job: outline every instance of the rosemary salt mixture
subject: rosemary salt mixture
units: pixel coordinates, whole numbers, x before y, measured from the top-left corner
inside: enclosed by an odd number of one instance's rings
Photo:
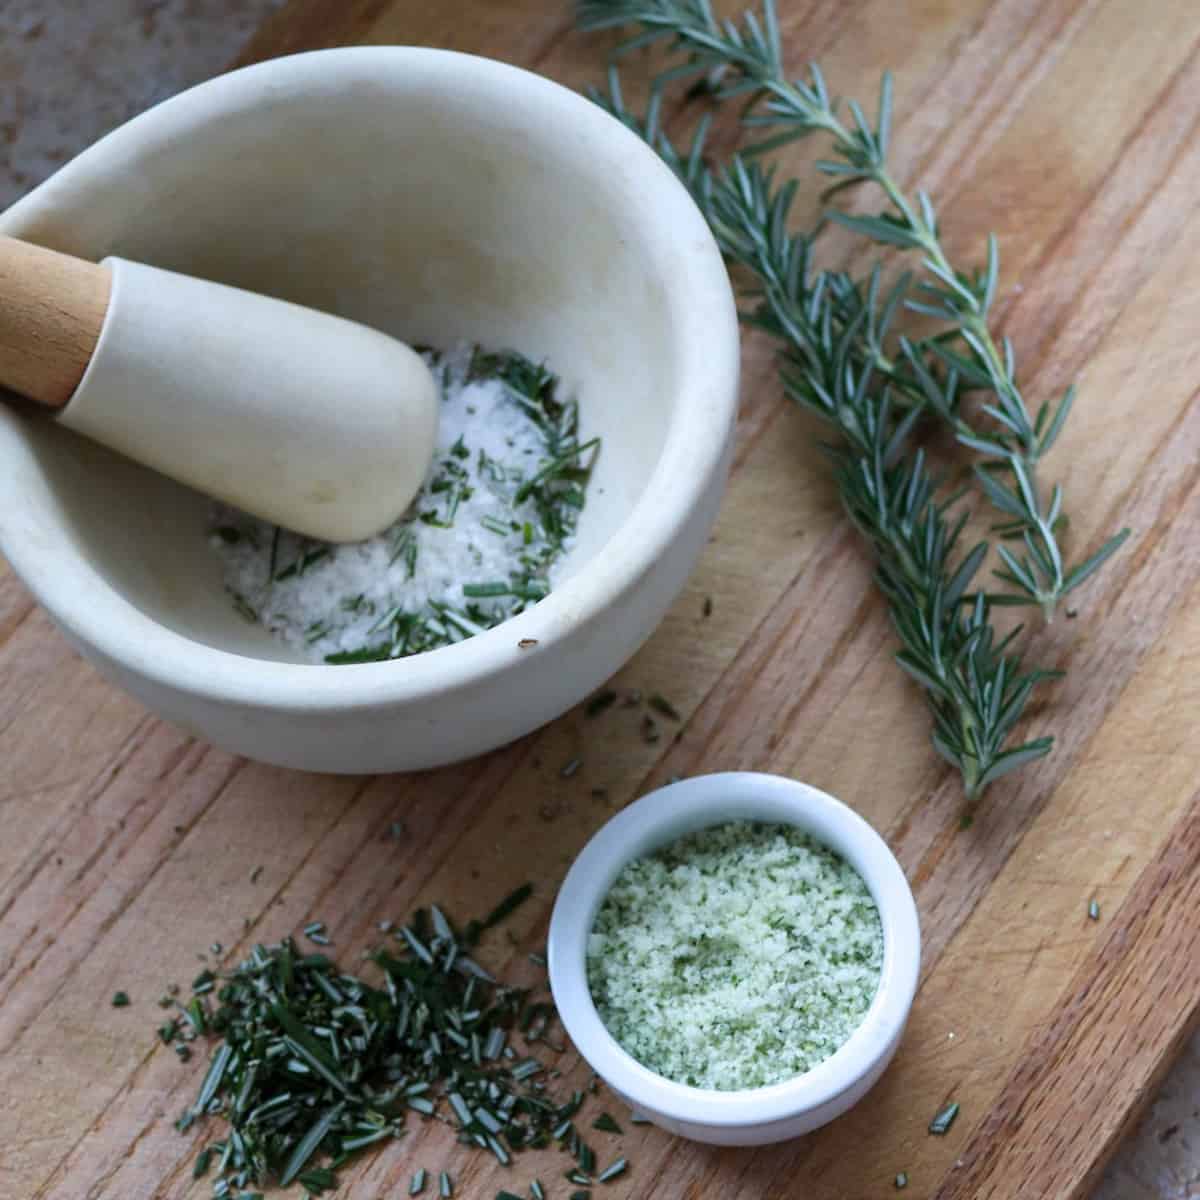
[[[545,368],[514,353],[492,354],[461,347],[448,355],[425,353],[442,393],[436,454],[423,488],[408,511],[383,534],[353,545],[334,545],[302,537],[221,505],[214,510],[212,541],[223,561],[225,584],[238,611],[317,662],[344,664],[394,659],[454,643],[503,622],[548,595],[576,529],[599,439],[579,442],[577,404],[558,398],[556,378]]]
[[[587,949],[589,985],[600,1017],[618,1042],[637,1060],[664,1077],[697,1087],[726,1090],[765,1086],[801,1074],[833,1054],[859,1026],[876,993],[882,965],[882,930],[878,912],[863,879],[833,851],[791,826],[732,822],[683,837],[657,853],[630,863],[620,874],[600,908]]]

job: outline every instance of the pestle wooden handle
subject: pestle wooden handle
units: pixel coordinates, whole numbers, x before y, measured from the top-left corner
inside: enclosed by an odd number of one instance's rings
[[[0,236],[0,385],[47,406],[60,409],[70,399],[92,358],[109,304],[112,280],[107,267],[12,238]]]

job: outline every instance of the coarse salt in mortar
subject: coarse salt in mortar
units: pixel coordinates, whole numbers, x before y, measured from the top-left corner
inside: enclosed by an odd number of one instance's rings
[[[456,641],[501,622],[548,593],[573,536],[577,515],[584,503],[587,468],[581,460],[595,445],[576,441],[576,406],[554,400],[554,377],[517,355],[486,356],[466,346],[446,355],[426,354],[442,393],[434,464],[407,514],[382,533],[358,544],[330,545],[292,534],[222,505],[214,506],[212,543],[223,558],[225,584],[239,610],[314,661],[369,661],[397,657]]]

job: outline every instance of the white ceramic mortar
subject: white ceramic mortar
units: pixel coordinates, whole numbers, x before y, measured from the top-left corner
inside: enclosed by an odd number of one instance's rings
[[[584,432],[604,440],[588,506],[562,585],[534,610],[467,642],[399,662],[334,667],[298,663],[288,649],[238,616],[223,593],[219,561],[205,541],[207,500],[64,431],[0,407],[0,549],[68,637],[99,669],[160,715],[229,750],[292,767],[347,773],[426,768],[482,752],[520,736],[564,711],[617,669],[654,629],[693,567],[713,522],[725,479],[737,399],[738,338],[732,292],[711,234],[683,188],[640,140],[585,99],[533,74],[487,60],[424,48],[374,47],[325,51],[277,60],[215,79],[162,104],[100,141],[0,217],[0,231],[93,259],[112,254],[275,295],[357,320],[411,342],[448,346],[465,339],[546,359],[581,405]]]

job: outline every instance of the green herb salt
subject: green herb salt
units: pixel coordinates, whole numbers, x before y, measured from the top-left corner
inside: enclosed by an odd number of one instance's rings
[[[638,1061],[666,1078],[702,1088],[729,1090],[766,1086],[806,1072],[834,1053],[858,1027],[876,993],[884,950],[879,914],[863,879],[840,856],[793,827],[732,821],[682,838],[655,854],[632,862],[621,872],[600,909],[588,944],[588,978],[599,1014],[613,1036]]]

